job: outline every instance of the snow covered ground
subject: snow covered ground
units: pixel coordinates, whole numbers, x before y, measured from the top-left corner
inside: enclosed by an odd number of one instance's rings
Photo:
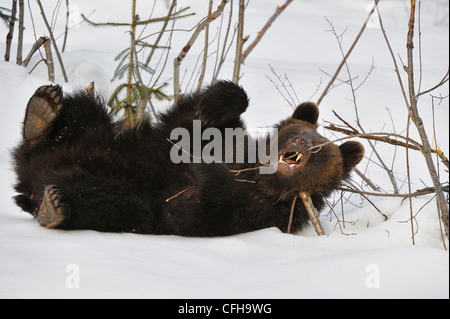
[[[30,76],[29,70],[10,63],[0,61],[0,191],[0,298],[401,298],[449,298],[449,256],[442,243],[438,216],[433,196],[424,196],[413,200],[417,244],[412,246],[409,202],[391,198],[370,198],[388,218],[387,222],[372,205],[354,195],[344,206],[346,224],[342,232],[334,214],[324,211],[321,217],[327,236],[317,237],[312,226],[295,235],[284,234],[274,228],[228,237],[207,239],[75,231],[45,230],[12,203],[14,175],[11,169],[9,150],[18,143],[26,103],[37,87],[47,83],[47,74],[41,63]],[[243,66],[241,83],[251,98],[251,106],[245,116],[249,129],[256,132],[289,115],[293,111],[268,78],[277,81],[268,64],[279,74],[288,76],[300,101],[309,100],[321,82],[320,93],[329,79],[319,68],[332,75],[343,58],[325,16],[332,22],[338,33],[343,33],[343,48],[349,48],[374,2],[359,0],[297,0],[292,3],[273,25]],[[375,68],[356,96],[361,123],[367,131],[395,131],[403,134],[406,126],[406,112],[390,56],[376,20],[372,20],[349,60],[349,66],[357,84],[361,83],[374,63]],[[57,81],[68,91],[94,81],[99,92],[107,97],[118,83],[110,83],[116,64],[114,57],[127,45],[126,29],[106,28],[98,29],[82,24],[70,30],[67,49],[63,56],[70,82],[65,84],[57,67]],[[422,86],[424,90],[435,86],[447,71],[449,57],[448,0],[422,1],[421,17],[423,73]],[[407,0],[381,0],[380,9],[394,52],[399,53],[404,61],[408,16]],[[98,1],[72,0],[73,10],[89,15],[92,20],[102,22],[128,19],[129,5],[127,1]],[[332,109],[354,124],[356,120],[349,85],[341,85],[333,90],[321,104],[321,120],[336,122]],[[245,33],[253,38],[282,0],[252,0],[247,10]],[[435,103],[435,122],[439,147],[449,156],[449,98]],[[380,152],[395,172],[403,193],[407,192],[404,153],[388,145],[377,145]],[[411,152],[412,191],[431,185],[421,154]],[[358,167],[385,191],[392,192],[392,187],[385,172],[367,159]],[[180,5],[190,5],[197,15],[179,22],[180,27],[192,28],[206,10],[204,0],[183,0]],[[426,127],[432,129],[431,97],[423,95],[419,102]],[[194,46],[181,66],[193,68],[201,48]],[[176,33],[172,46],[174,53],[178,53],[187,41],[185,32]],[[138,1],[138,11],[142,17],[149,15],[153,1]],[[33,11],[38,36],[46,33],[34,2]],[[28,17],[24,52],[28,52],[34,41]],[[230,79],[232,71],[231,55],[220,77]],[[154,15],[163,14],[168,9],[158,0]],[[172,77],[171,56],[163,81]],[[448,83],[433,94],[448,95]],[[62,33],[64,20],[60,17],[55,28]],[[0,38],[4,39],[8,29],[0,24]],[[160,111],[169,105],[163,103],[156,105]],[[44,1],[50,9],[56,1]],[[2,39],[0,47],[3,56],[5,45]],[[9,6],[9,2],[1,0],[1,6]],[[349,78],[343,70],[341,79]],[[410,135],[418,140],[415,130]],[[13,44],[13,62],[16,48]],[[331,139],[330,132],[323,132]]]

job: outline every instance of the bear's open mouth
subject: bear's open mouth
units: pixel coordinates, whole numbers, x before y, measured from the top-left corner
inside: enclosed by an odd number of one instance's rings
[[[285,152],[279,154],[279,162],[281,162],[285,163],[290,167],[292,171],[294,171],[302,165],[303,165],[304,154],[303,154],[299,152]]]

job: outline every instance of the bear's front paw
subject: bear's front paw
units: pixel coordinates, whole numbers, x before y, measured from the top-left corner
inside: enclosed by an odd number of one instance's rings
[[[196,118],[197,119],[202,121],[202,126],[219,127],[231,121],[240,119],[240,115],[248,108],[248,98],[246,92],[239,86],[229,81],[219,81],[205,90],[202,94],[198,107]]]
[[[25,141],[32,145],[36,144],[47,136],[49,130],[61,111],[62,105],[62,90],[60,86],[48,85],[50,86],[43,86],[36,90],[36,91],[29,101],[27,107],[23,130],[23,136]]]
[[[43,226],[49,229],[54,228],[61,227],[65,226],[68,222],[70,217],[70,209],[65,200],[64,195],[56,185],[50,185],[45,188],[44,194],[39,211],[37,215],[37,221]]]

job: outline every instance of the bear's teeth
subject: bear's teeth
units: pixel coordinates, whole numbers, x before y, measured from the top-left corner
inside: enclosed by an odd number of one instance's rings
[[[301,153],[297,153],[298,155],[296,159],[297,163],[298,162],[302,159],[303,155]]]

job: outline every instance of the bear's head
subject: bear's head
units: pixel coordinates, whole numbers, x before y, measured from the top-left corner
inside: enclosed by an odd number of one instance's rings
[[[317,131],[317,122],[319,114],[319,110],[316,104],[311,102],[306,102],[301,104],[296,108],[291,117],[283,121],[277,126],[278,132],[278,165],[277,174],[283,176],[286,184],[283,188],[296,189],[302,191],[316,191],[331,190],[343,179],[347,178],[352,169],[360,162],[364,154],[364,147],[358,142],[350,141],[337,146],[322,136]]]

